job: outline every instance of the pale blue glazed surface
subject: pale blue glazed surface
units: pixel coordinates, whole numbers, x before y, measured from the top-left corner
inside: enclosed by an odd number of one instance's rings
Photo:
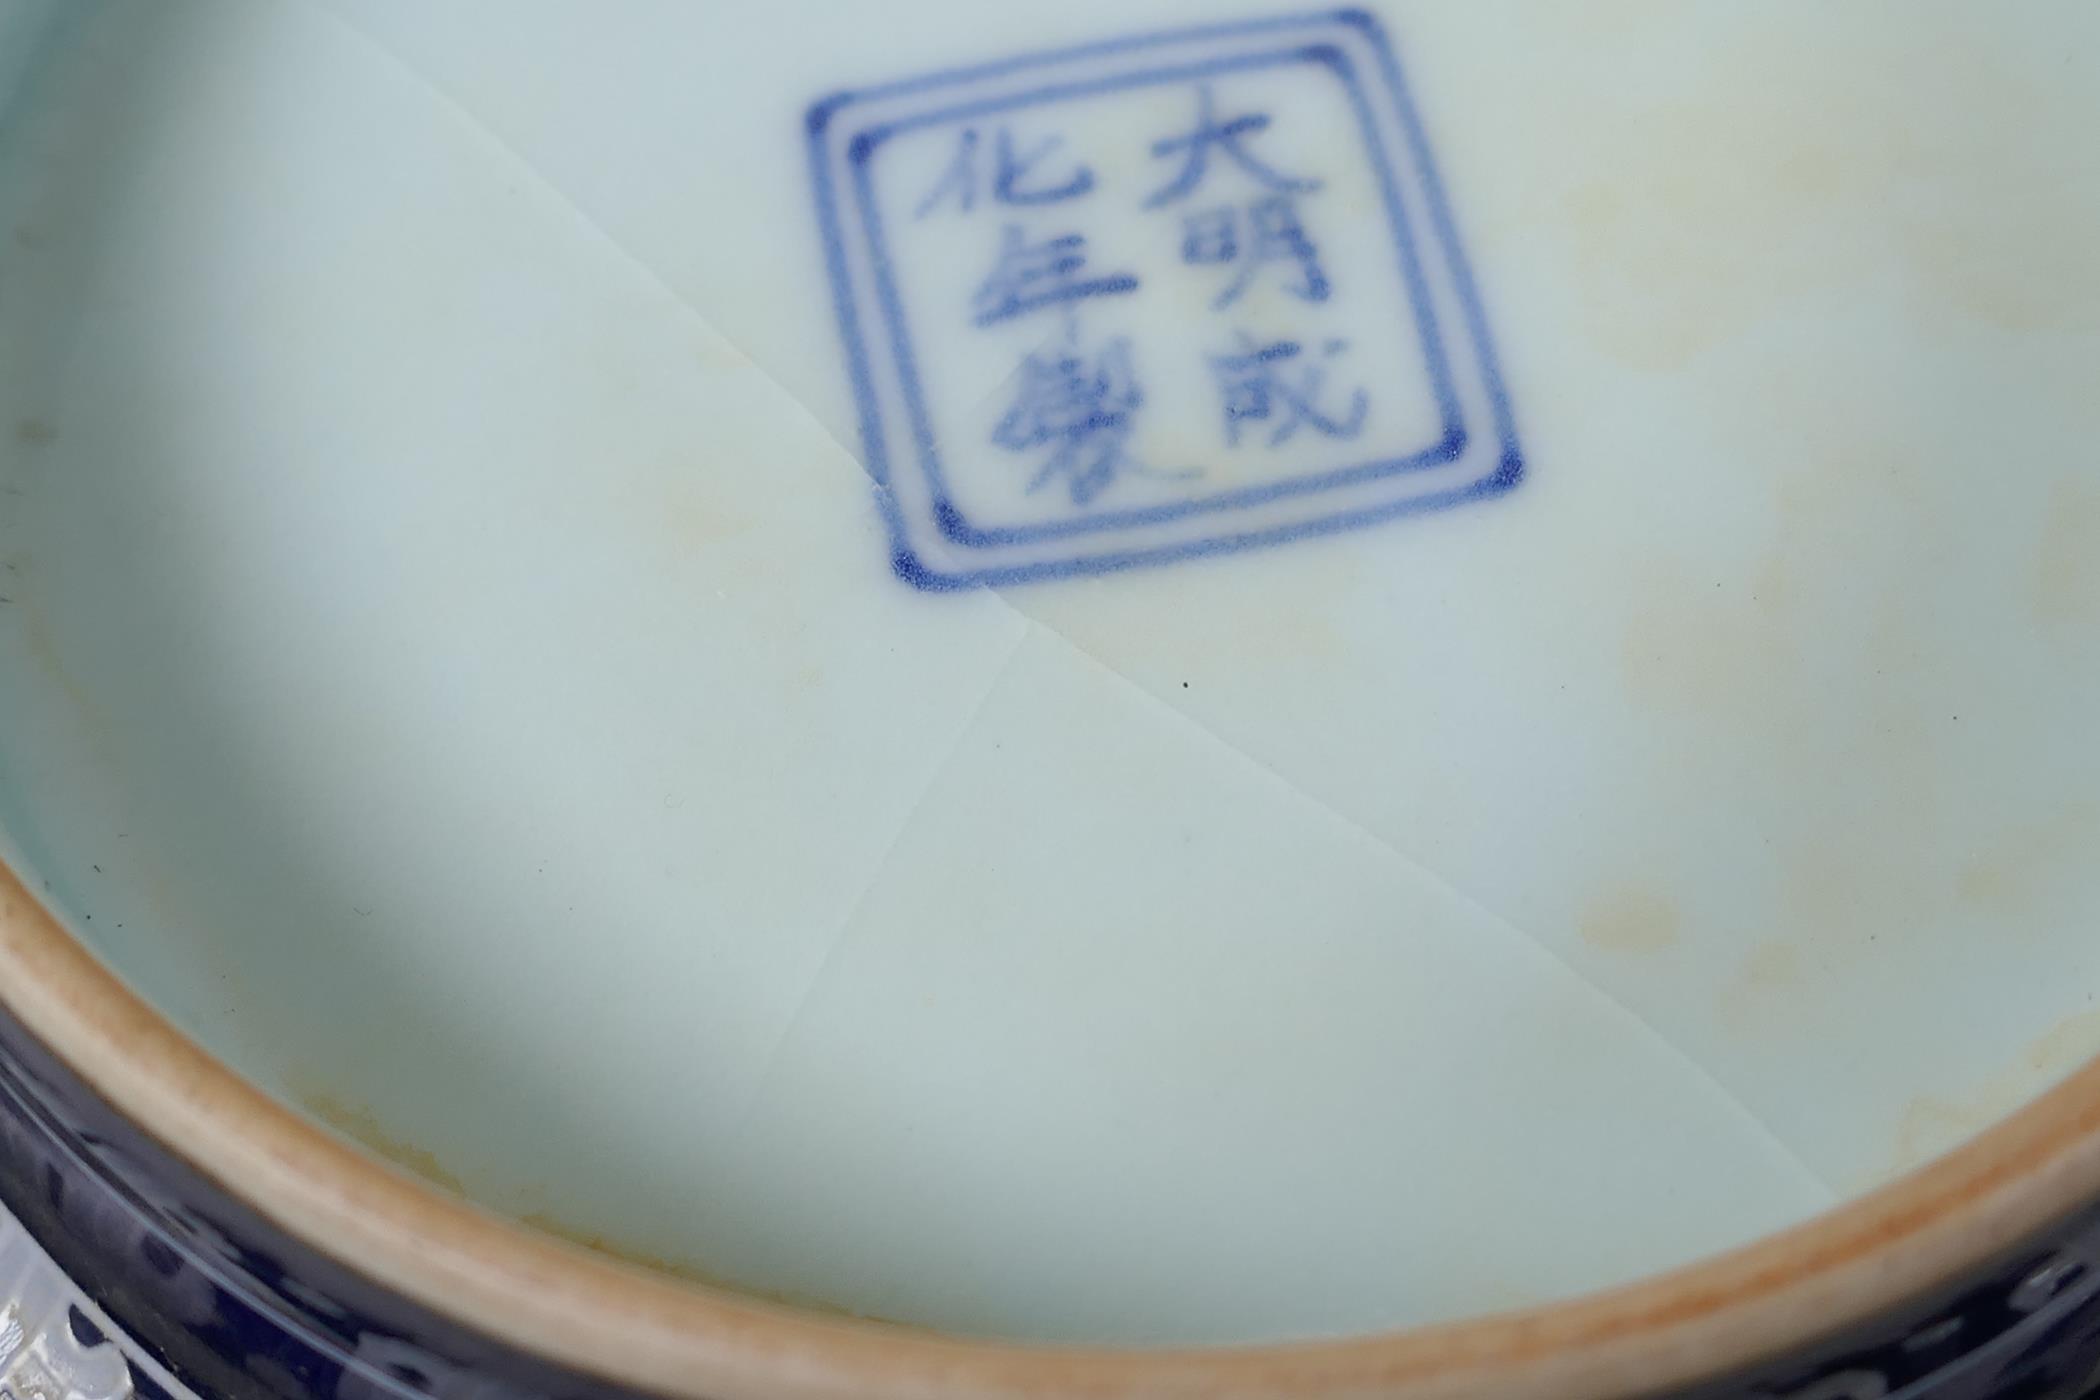
[[[988,64],[1020,82],[1270,13],[1164,0],[1002,12],[948,4],[771,12],[632,2],[618,24],[583,5],[193,3],[10,10],[0,69],[18,76],[0,156],[0,837],[79,935],[213,1051],[274,1092],[499,1208],[736,1281],[977,1333],[1140,1343],[1329,1335],[1561,1297],[1737,1243],[1850,1195],[1986,1126],[2096,1047],[2100,625],[2090,368],[2100,347],[2091,8],[1384,6],[1417,131],[1377,53],[1213,85],[1219,208],[1281,250],[1244,289],[1168,203],[1203,83],[1177,79],[1009,136],[1083,164],[991,175],[970,211],[934,199],[957,148],[926,127],[864,148],[884,241],[828,219],[807,123],[825,99]],[[1298,534],[1333,491],[1389,491],[1410,472],[1334,477],[1424,445],[1453,490],[1523,484],[1452,508]],[[1082,233],[1108,284],[978,326],[1013,220],[1024,250]],[[904,444],[913,364],[955,508]],[[1149,567],[1039,580],[1122,529]],[[897,560],[900,532],[985,586],[934,593]],[[1364,26],[1319,8],[1275,20],[1326,36]],[[840,286],[887,319],[843,335]]]

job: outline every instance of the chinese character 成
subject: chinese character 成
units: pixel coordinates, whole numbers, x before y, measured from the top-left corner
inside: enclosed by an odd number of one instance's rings
[[[1134,375],[1129,340],[1117,337],[1089,361],[1072,348],[1031,353],[1021,365],[1013,404],[993,430],[992,443],[1015,453],[1052,449],[1025,488],[1032,494],[1055,480],[1064,484],[1074,505],[1085,505],[1136,465],[1127,454],[1135,413],[1145,400]]]
[[[1157,159],[1181,154],[1184,165],[1174,179],[1154,192],[1145,202],[1146,208],[1155,208],[1187,198],[1205,182],[1213,154],[1220,154],[1267,190],[1277,193],[1306,193],[1320,188],[1320,180],[1288,176],[1262,161],[1248,149],[1247,139],[1269,128],[1272,119],[1265,113],[1248,113],[1220,123],[1216,116],[1214,97],[1208,85],[1199,86],[1197,125],[1188,133],[1155,141],[1150,150]]]
[[[1291,195],[1271,195],[1256,201],[1245,210],[1246,228],[1242,237],[1241,210],[1232,205],[1185,215],[1182,254],[1184,263],[1196,266],[1239,266],[1238,275],[1213,302],[1214,310],[1229,307],[1243,296],[1261,269],[1274,264],[1295,269],[1296,275],[1284,289],[1302,301],[1317,302],[1328,300],[1332,288]]]
[[[1352,439],[1362,431],[1369,407],[1367,392],[1359,386],[1350,398],[1346,412],[1337,414],[1319,405],[1326,375],[1325,364],[1307,357],[1303,344],[1285,339],[1260,346],[1243,334],[1241,351],[1211,358],[1211,366],[1222,396],[1227,445],[1238,446],[1243,425],[1253,421],[1272,425],[1267,445],[1279,446],[1305,426],[1327,438]],[[1347,348],[1345,342],[1331,341],[1324,346],[1320,360],[1330,359]]]
[[[997,129],[990,166],[990,195],[996,203],[1008,206],[1032,206],[1052,204],[1085,196],[1096,184],[1092,168],[1077,163],[1061,182],[1041,177],[1036,169],[1062,146],[1064,138],[1052,135],[1023,152],[1017,148],[1011,129],[1003,126]],[[966,214],[974,208],[985,179],[980,158],[981,134],[976,127],[966,127],[960,132],[954,154],[939,181],[917,206],[913,217],[922,219],[948,201]]]
[[[986,327],[1047,306],[1072,303],[1096,297],[1129,294],[1138,288],[1138,278],[1128,273],[1087,276],[1086,236],[1074,233],[1032,241],[1019,225],[1006,226],[995,267],[971,299],[975,324]]]

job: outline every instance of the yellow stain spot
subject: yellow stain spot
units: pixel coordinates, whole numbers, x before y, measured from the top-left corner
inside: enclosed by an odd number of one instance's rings
[[[704,488],[694,482],[684,482],[648,503],[652,523],[662,534],[675,557],[705,552],[726,542],[751,533],[758,524],[747,511],[738,508],[729,497]]]
[[[1959,871],[1955,890],[1961,901],[1997,913],[2014,913],[2026,909],[2051,889],[2080,879],[2100,853],[2100,808],[2090,803],[2074,803],[2048,819],[2016,830],[1990,849],[1976,855]]]
[[[1990,1128],[2100,1052],[2100,1010],[2067,1017],[2035,1040],[2014,1061],[1967,1094],[1919,1097],[1907,1106],[1898,1126],[1894,1165],[1898,1171],[1918,1167]]]
[[[387,1132],[370,1109],[352,1104],[326,1092],[310,1092],[297,1095],[296,1100],[309,1114],[377,1156],[434,1184],[461,1195],[467,1194],[459,1178],[443,1167],[435,1155]]]
[[[789,1308],[909,1330],[924,1330],[871,1315],[855,1312],[832,1303],[792,1293],[749,1288],[718,1278],[694,1267],[609,1240],[603,1236],[574,1227],[545,1212],[529,1212],[518,1215],[519,1223],[621,1263],[675,1277],[707,1288]]]
[[[1741,732],[1745,727],[1771,723],[1782,707],[1802,704],[1798,652],[1815,601],[1795,577],[1803,562],[1815,562],[1798,533],[1789,532],[1784,545],[1751,570],[1717,578],[1675,558],[1662,558],[1647,564],[1621,639],[1621,671],[1628,693],[1638,702],[1662,706]]]
[[[1718,1002],[1721,1012],[1737,1024],[1763,1026],[1784,1015],[1807,981],[1802,950],[1795,942],[1774,939],[1754,947],[1723,988]]]
[[[2051,494],[2043,534],[2036,556],[2037,569],[2033,603],[2037,619],[2049,625],[2100,624],[2100,486],[2081,480],[2058,481]]]
[[[1628,954],[1651,954],[1673,947],[1682,937],[1682,915],[1673,903],[1656,893],[1633,886],[1613,889],[1594,902],[1584,913],[1579,924],[1580,935],[1586,944],[1603,951]]]
[[[96,758],[108,762],[112,749],[109,737],[118,732],[110,724],[100,704],[72,670],[38,603],[34,592],[17,589],[16,606],[10,610],[19,621],[24,652],[69,705],[86,744]]]
[[[2025,1061],[2028,1069],[2047,1075],[2059,1077],[2068,1074],[2100,1051],[2100,1010],[2067,1018],[2035,1041],[2026,1052]]]
[[[710,371],[727,372],[740,372],[754,368],[754,362],[745,352],[726,342],[702,347],[695,352],[695,358],[702,367]]]
[[[1727,1021],[1748,1031],[1765,1031],[1773,1026],[1789,1026],[1793,1012],[1808,984],[1808,970],[1801,944],[1787,938],[1770,938],[1748,952],[1719,992],[1718,1009]]]
[[[1844,60],[1847,46],[1808,52],[1785,25],[1746,23],[1688,73],[1676,93],[1649,98],[1638,91],[1598,93],[1555,146],[1584,181],[1563,191],[1556,214],[1563,240],[1574,251],[1570,280],[1581,296],[1581,324],[1596,348],[1635,369],[1663,374],[1829,292],[1891,278],[1925,313],[2012,331],[2089,330],[2100,323],[2100,284],[2090,252],[2100,234],[2100,204],[2074,141],[2031,140],[2031,133],[2081,130],[2078,98],[2067,84],[2035,85],[2021,72],[1921,26],[1916,36],[1895,41],[1871,76]],[[1671,18],[1625,4],[1610,8],[1636,44]],[[1975,111],[1993,113],[1991,121],[1960,120]]]
[[[1915,1168],[1954,1148],[1988,1128],[1997,1116],[1987,1106],[1931,1096],[1921,1096],[1907,1105],[1898,1126],[1897,1155],[1899,1171]]]
[[[697,1271],[662,1257],[615,1244],[603,1236],[590,1233],[569,1225],[544,1212],[527,1212],[518,1217],[521,1223],[598,1254],[647,1270],[669,1274],[715,1287],[715,1281],[703,1276]]]
[[[1741,976],[1745,985],[1767,989],[1781,989],[1799,985],[1804,979],[1801,952],[1796,945],[1781,940],[1762,944],[1752,952],[1743,965]]]

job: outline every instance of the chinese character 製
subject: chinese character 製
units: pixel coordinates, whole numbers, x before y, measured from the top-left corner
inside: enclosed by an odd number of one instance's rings
[[[1263,267],[1275,265],[1294,269],[1296,274],[1283,289],[1300,300],[1320,303],[1331,296],[1331,285],[1291,195],[1270,195],[1254,202],[1244,210],[1246,226],[1243,239],[1240,209],[1231,205],[1185,215],[1182,249],[1183,263],[1194,266],[1239,266],[1238,274],[1213,302],[1213,309],[1223,310],[1241,299]]]
[[[995,266],[971,299],[975,323],[983,328],[1044,307],[1134,292],[1139,280],[1129,272],[1087,277],[1086,237],[1075,232],[1033,241],[1019,225],[1006,226]]]
[[[1195,192],[1205,181],[1213,154],[1221,154],[1264,188],[1275,193],[1306,193],[1320,188],[1320,180],[1286,175],[1265,163],[1249,150],[1246,140],[1270,127],[1271,117],[1265,113],[1248,113],[1223,122],[1217,120],[1214,97],[1208,84],[1198,87],[1198,114],[1195,128],[1184,134],[1155,141],[1150,149],[1154,157],[1162,159],[1180,154],[1184,165],[1174,179],[1154,192],[1145,202],[1145,208],[1155,208],[1184,199]]]
[[[1087,504],[1126,472],[1138,469],[1127,450],[1135,413],[1145,400],[1136,380],[1128,338],[1109,341],[1090,361],[1073,348],[1030,353],[1020,367],[1013,404],[992,431],[992,443],[1015,453],[1052,449],[1025,487],[1031,495],[1055,480],[1064,484],[1074,505]]]
[[[1061,182],[1041,177],[1036,169],[1063,145],[1062,136],[1051,136],[1024,151],[1017,148],[1011,129],[1001,126],[996,132],[990,166],[990,198],[1005,206],[1041,206],[1078,198],[1092,191],[1096,180],[1092,168],[1077,162]],[[942,176],[915,209],[914,218],[923,219],[946,202],[952,202],[964,214],[974,209],[985,180],[980,154],[981,132],[975,127],[965,127],[958,135],[955,152]]]
[[[1324,363],[1347,348],[1345,341],[1328,341],[1318,361],[1307,357],[1303,344],[1286,339],[1259,346],[1243,334],[1241,351],[1211,357],[1210,362],[1222,399],[1227,444],[1238,446],[1244,424],[1252,422],[1271,424],[1268,446],[1280,446],[1305,426],[1327,438],[1352,439],[1362,431],[1369,409],[1367,392],[1359,386],[1350,398],[1346,412],[1337,414],[1319,405],[1326,374]]]

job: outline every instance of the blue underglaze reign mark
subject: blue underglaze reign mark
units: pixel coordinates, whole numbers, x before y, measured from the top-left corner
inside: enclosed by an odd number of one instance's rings
[[[1420,120],[1383,29],[1364,11],[1344,10],[1137,35],[832,94],[806,112],[813,194],[866,457],[901,579],[939,591],[1120,571],[1319,537],[1493,497],[1517,486],[1526,468],[1487,318]],[[1362,236],[1363,212],[1327,208],[1338,171],[1308,167],[1347,159],[1381,214],[1392,257],[1380,287],[1338,281],[1326,249],[1337,232]],[[1162,395],[1149,377],[1212,385],[1215,441],[1145,443]],[[1358,142],[1289,145],[1295,95],[1313,81],[1342,96]],[[1136,101],[1156,129],[1130,129],[1127,148],[1093,149],[1069,125],[1090,103]],[[1428,446],[1406,444],[1406,403],[1420,401],[1440,425]],[[939,141],[940,157],[896,166],[887,154],[910,139]],[[946,239],[909,274],[901,260],[938,228]],[[958,290],[929,289],[927,267],[965,279]],[[981,248],[978,268],[950,274],[959,248]],[[1393,364],[1418,361],[1420,383],[1392,383]],[[990,336],[959,359],[954,336]],[[929,360],[915,323],[942,338]],[[991,372],[992,393],[956,376]],[[1293,306],[1303,307],[1303,325],[1277,322]],[[1145,263],[1156,240],[1168,261]]]

